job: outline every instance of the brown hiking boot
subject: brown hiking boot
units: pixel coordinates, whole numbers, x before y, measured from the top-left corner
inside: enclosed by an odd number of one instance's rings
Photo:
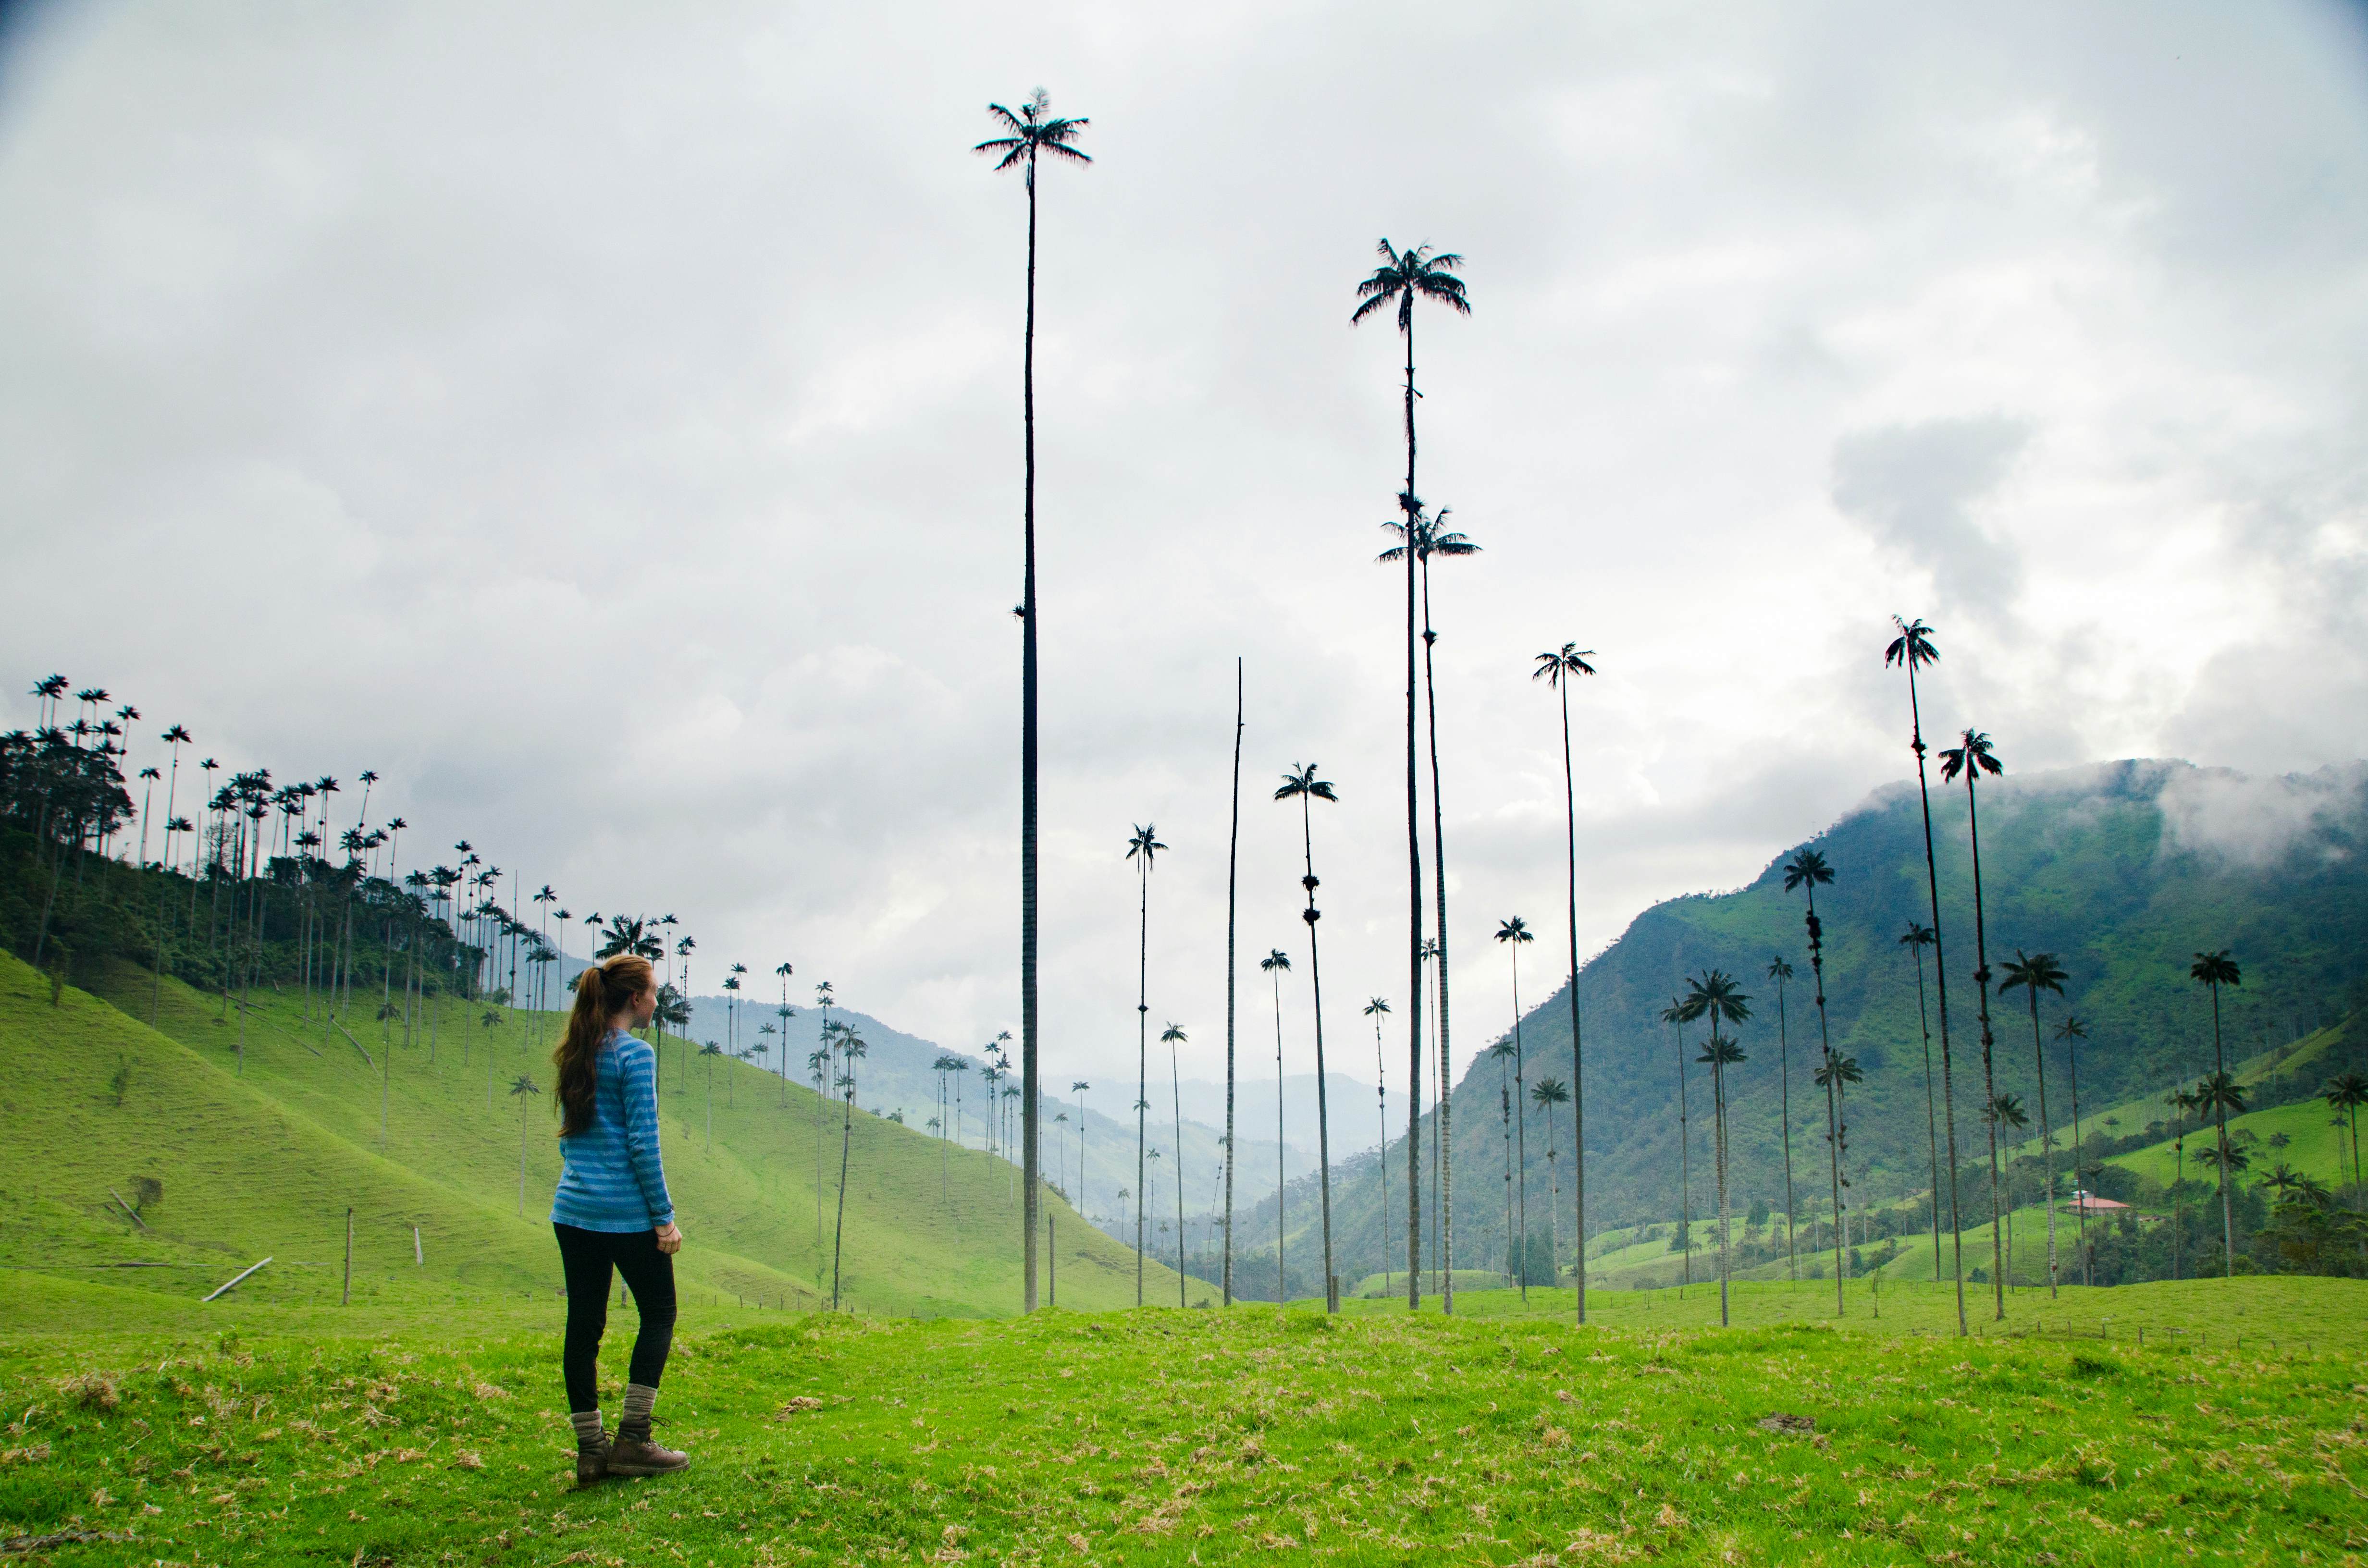
[[[654,1441],[646,1430],[620,1429],[606,1454],[605,1473],[612,1475],[643,1476],[677,1471],[687,1468],[690,1460],[686,1453],[663,1447]]]
[[[575,1481],[579,1487],[596,1484],[609,1473],[608,1467],[608,1448],[604,1445],[578,1445],[575,1461]]]

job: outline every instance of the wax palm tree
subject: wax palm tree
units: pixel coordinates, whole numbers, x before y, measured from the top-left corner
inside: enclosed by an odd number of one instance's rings
[[[1153,824],[1136,824],[1127,845],[1125,858],[1137,864],[1140,893],[1139,929],[1138,1066],[1138,1189],[1147,1193],[1144,1178],[1147,1101],[1147,884],[1156,854],[1167,847],[1157,841]],[[1144,1275],[1144,1226],[1148,1202],[1137,1204],[1136,1244],[1136,1306],[1142,1306]],[[1028,1221],[1032,1225],[1032,1210]]]
[[[1077,1136],[1078,1180],[1078,1197],[1076,1206],[1080,1213],[1085,1212],[1087,1189],[1084,1140],[1087,1119],[1086,1103],[1084,1097],[1090,1088],[1089,1083],[1083,1081],[1072,1081],[1071,1091],[1078,1096]]]
[[[2047,1106],[2044,1051],[2037,1012],[2037,996],[2043,989],[2061,995],[2066,973],[2051,953],[2026,955],[2018,948],[2015,959],[2006,965],[2000,993],[2020,987],[2026,991],[2033,1036],[2040,1132],[2045,1181],[2049,1287],[2052,1300],[2057,1295],[2058,1266],[2055,1230],[2055,1193],[2054,1186],[2053,1135]]]
[[[2216,1131],[2214,1162],[2221,1174],[2220,1192],[2224,1219],[2224,1267],[2233,1274],[2233,1207],[2229,1172],[2244,1168],[2242,1154],[2232,1150],[2226,1125],[2229,1115],[2243,1115],[2247,1108],[2247,1090],[2223,1069],[2200,1081],[2195,1091],[2198,1111],[2208,1110],[2213,1114]],[[2213,955],[2224,959],[2226,954]]]
[[[1782,867],[1784,891],[1805,890],[1806,904],[1804,921],[1813,969],[1813,984],[1820,1028],[1821,1059],[1829,1062],[1832,1056],[1822,971],[1822,924],[1814,905],[1816,887],[1833,882],[1834,874],[1821,851],[1803,847]],[[1834,1222],[1838,1234],[1844,1222],[1839,1180],[1835,1187]],[[1837,1269],[1838,1316],[1843,1312],[1841,1271]],[[1839,1137],[1839,1119],[1829,1120],[1829,1140]],[[1838,1115],[1829,1096],[1829,1119]]]
[[[2355,1070],[2341,1073],[2326,1080],[2319,1096],[2332,1110],[2345,1119],[2350,1131],[2353,1188],[2357,1191],[2361,1186],[2360,1163],[2357,1120],[2360,1108],[2368,1104],[2368,1074]]]
[[[528,1122],[525,1109],[529,1102],[525,1096],[538,1096],[541,1091],[532,1077],[522,1074],[515,1077],[508,1092],[511,1096],[521,1098],[521,1134],[518,1187],[518,1214],[523,1217],[526,1185]]]
[[[1847,1147],[1847,1122],[1843,1098],[1847,1084],[1859,1081],[1861,1075],[1854,1057],[1839,1054],[1826,1047],[1820,1066],[1813,1072],[1813,1081],[1827,1094],[1829,1168],[1833,1202],[1832,1235],[1838,1286],[1838,1316],[1845,1310],[1839,1283],[1845,1277],[1843,1256],[1847,1243],[1845,1224],[1846,1210],[1840,1193],[1850,1186],[1843,1168]]]
[[[1418,1144],[1422,1041],[1423,937],[1422,878],[1419,840],[1416,663],[1417,580],[1416,552],[1408,551],[1402,556],[1406,571],[1406,790],[1409,879],[1410,1110],[1408,1147],[1409,1311],[1418,1310],[1420,1221]],[[1404,413],[1407,469],[1399,504],[1409,527],[1418,519],[1413,332],[1414,304],[1418,298],[1429,298],[1463,315],[1471,313],[1463,280],[1453,276],[1463,261],[1458,254],[1434,254],[1427,244],[1399,251],[1383,237],[1376,247],[1382,264],[1357,286],[1360,301],[1351,315],[1352,325],[1393,305],[1405,347]],[[1439,1107],[1440,1157],[1445,1157],[1448,1096],[1443,1082]],[[1443,1310],[1452,1312],[1452,1271],[1446,1274]],[[1445,1010],[1445,960],[1440,960],[1441,1013]],[[1441,1217],[1452,1239],[1452,1222],[1441,1202]],[[1451,1187],[1442,1171],[1442,1191]]]
[[[1037,1306],[1038,1137],[1038,1021],[1037,928],[1039,706],[1038,701],[1039,640],[1036,593],[1035,460],[1033,389],[1033,346],[1035,320],[1039,161],[1090,164],[1091,158],[1074,144],[1088,119],[1051,116],[1048,95],[1040,87],[1014,111],[996,103],[987,108],[1001,134],[979,143],[973,151],[995,156],[996,171],[1021,170],[1028,203],[1028,245],[1023,345],[1024,556],[1022,599],[1018,608],[1022,632],[1022,681],[1021,1003],[1025,1182],[1023,1290],[1025,1312]]]
[[[1990,971],[1986,958],[1986,926],[1978,834],[1976,783],[1981,773],[2002,774],[2003,764],[1993,755],[1989,737],[1970,728],[1962,732],[1960,746],[1941,752],[1944,784],[1964,776],[1968,798],[1968,815],[1976,920],[1976,984],[1986,1104],[1995,1103],[1994,1041],[1988,1010]],[[1993,1285],[1996,1317],[2003,1321],[2005,1293],[2003,1244],[1998,1226],[2002,1214],[1997,1119],[1986,1117],[1990,1168],[1993,1213]]]
[[[1795,971],[1781,954],[1773,955],[1765,973],[1778,985],[1780,1012],[1780,1113],[1785,1186],[1788,1278],[1797,1283],[1797,1263],[1794,1249],[1794,1187],[1790,1145],[1789,1085],[1789,1049],[1786,988]]]
[[[2223,988],[2242,985],[2241,969],[2226,949],[2208,953],[2195,952],[2188,977],[2207,988],[2211,1000],[2214,1051],[2214,1077],[2226,1079],[2221,1028],[2221,993]],[[2206,1106],[2215,1111],[2217,1145],[2223,1174],[2221,1192],[2224,1219],[2224,1246],[2226,1267],[2233,1273],[2233,1220],[2228,1184],[2226,1178],[2228,1142],[2222,1103],[2207,1099]]]
[[[1236,655],[1236,724],[1231,780],[1228,860],[1226,941],[1226,1103],[1222,1176],[1224,1223],[1221,1302],[1229,1309],[1233,1301],[1233,1230],[1235,1201],[1235,1161],[1233,1157],[1235,1123],[1237,964],[1236,958],[1240,778],[1245,722],[1243,659]]]
[[[1730,1213],[1726,1176],[1727,1145],[1724,1077],[1725,1068],[1747,1060],[1737,1046],[1723,1033],[1723,1024],[1745,1022],[1750,1016],[1749,997],[1741,992],[1734,979],[1716,968],[1699,978],[1689,978],[1687,994],[1679,1008],[1681,1021],[1709,1020],[1711,1032],[1698,1061],[1712,1067],[1713,1085],[1714,1129],[1714,1161],[1718,1185],[1722,1326],[1727,1324],[1731,1273],[1729,1248]]]
[[[1535,939],[1520,916],[1501,922],[1494,938],[1507,945],[1510,953],[1511,990],[1513,1009],[1514,1081],[1513,1099],[1515,1108],[1518,1203],[1520,1244],[1526,1254],[1529,1233],[1526,1217],[1525,1063],[1522,1052],[1521,1017],[1519,1002],[1518,960],[1520,947]],[[1526,1301],[1527,1267],[1523,1267],[1520,1282],[1522,1301]]]
[[[1580,650],[1567,642],[1558,651],[1535,654],[1531,679],[1544,678],[1554,689],[1559,701],[1565,778],[1566,875],[1566,922],[1568,930],[1569,1006],[1572,1040],[1573,1074],[1568,1087],[1574,1098],[1574,1201],[1576,1248],[1576,1322],[1586,1323],[1586,1283],[1584,1265],[1586,1235],[1584,1144],[1584,1091],[1578,984],[1579,968],[1576,905],[1575,777],[1572,763],[1567,690],[1575,678],[1594,675],[1593,650]]]
[[[868,1054],[868,1045],[851,1028],[841,1026],[837,1051],[846,1069],[838,1083],[843,1095],[842,1131],[842,1163],[837,1194],[833,1257],[832,1311],[837,1311],[840,1303],[841,1258],[843,1251],[844,1214],[851,1142],[851,1115],[857,1089],[856,1064]]]
[[[1328,1094],[1321,1000],[1320,957],[1317,930],[1321,915],[1315,899],[1320,882],[1312,867],[1312,803],[1316,801],[1338,801],[1332,784],[1317,778],[1317,765],[1294,763],[1273,795],[1276,801],[1296,800],[1302,805],[1304,868],[1302,882],[1307,900],[1302,915],[1310,939],[1311,982],[1318,1108],[1320,1211],[1327,1312],[1338,1312],[1338,1290],[1334,1264],[1329,1184],[1328,1131]]]
[[[2078,1092],[2077,1043],[2089,1038],[2085,1021],[2067,1014],[2054,1031],[2054,1038],[2065,1047],[2074,1126],[2072,1143],[2077,1189],[2085,1187],[2081,1158],[2082,1140]],[[2084,1284],[2093,1284],[2093,1265],[2086,1237],[2087,1202],[2082,1202],[2077,1212],[2078,1237],[2076,1244],[2080,1253]]]
[[[1930,1156],[1932,1178],[1931,1199],[1934,1281],[1940,1282],[1941,1250],[1940,1239],[1941,1196],[1938,1156],[1939,1138],[1935,1086],[1932,1069],[1930,1020],[1928,1009],[1923,967],[1923,949],[1935,944],[1932,928],[1911,920],[1897,942],[1910,951],[1916,971],[1919,1010],[1919,1024],[1928,1100],[1928,1146]]]
[[[1365,1016],[1373,1017],[1376,1041],[1377,1087],[1380,1140],[1376,1168],[1381,1193],[1378,1227],[1384,1267],[1384,1290],[1388,1291],[1392,1265],[1390,1239],[1387,1169],[1387,1127],[1384,1051],[1381,1019],[1392,1010],[1385,998],[1374,994],[1362,1010]]]
[[[1190,1041],[1187,1033],[1180,1025],[1171,1020],[1167,1025],[1160,1039],[1171,1048],[1171,1085],[1177,1152],[1175,1172],[1178,1221],[1178,1270],[1179,1278],[1179,1307],[1190,1306],[1185,1295],[1186,1285],[1184,1274],[1183,1146],[1180,1108],[1180,1071],[1178,1054],[1178,1047]]]
[[[1291,970],[1291,960],[1284,950],[1275,948],[1260,963],[1261,970],[1269,973],[1273,983],[1276,1040],[1278,1118],[1278,1213],[1277,1220],[1278,1302],[1289,1300],[1284,1260],[1285,1210],[1287,1177],[1285,1167],[1283,1062],[1282,1034],[1280,1009],[1280,978]]]
[[[711,1040],[703,1044],[699,1053],[706,1062],[706,1149],[712,1154],[712,1090],[715,1060],[724,1054],[723,1048]]]
[[[1911,703],[1911,749],[1916,758],[1927,866],[1935,998],[1941,1047],[1942,1121],[1951,1159],[1947,1162],[1952,1262],[1960,1337],[1969,1333],[1965,1305],[1962,1225],[1957,1187],[1958,1157],[1953,1108],[1952,1060],[1933,833],[1926,767],[1927,746],[1921,736],[1917,673],[1921,666],[1936,663],[1940,657],[1930,628],[1919,619],[1909,620],[1894,614],[1892,621],[1899,633],[1885,649],[1885,668],[1898,665],[1907,674]]]
[[[2196,1096],[2183,1088],[2175,1087],[2165,1095],[2165,1104],[2171,1113],[2174,1148],[2174,1181],[2170,1188],[2173,1263],[2172,1278],[2175,1283],[2180,1278],[2183,1221],[2181,1208],[2182,1190],[2184,1186],[2184,1141],[2189,1119],[2196,1114],[2200,1102]]]
[[[1547,1128],[1550,1178],[1553,1201],[1550,1207],[1550,1256],[1559,1259],[1558,1222],[1559,1190],[1557,1145],[1555,1134],[1555,1108],[1572,1102],[1570,1085],[1559,1078],[1543,1077],[1531,1090],[1531,1101],[1539,1105]],[[1583,1274],[1583,1254],[1575,1273]]]
[[[1504,1231],[1508,1272],[1519,1274],[1523,1239],[1516,1236],[1513,1205],[1514,1158],[1513,1152],[1513,1092],[1511,1074],[1515,1047],[1509,1035],[1493,1043],[1486,1055],[1498,1062],[1500,1072],[1500,1131],[1504,1165]]]
[[[1984,1119],[1994,1130],[2002,1127],[2018,1132],[2028,1126],[2029,1119],[2019,1097],[2011,1094],[1999,1094],[1992,1096],[1984,1112]],[[2011,1269],[2011,1242],[2014,1218],[2012,1209],[2009,1206],[2003,1219],[2008,1248],[2005,1267]]]
[[[1676,1044],[1680,1131],[1681,1214],[1678,1233],[1681,1250],[1683,1285],[1691,1286],[1691,1222],[1690,1139],[1683,1028],[1686,1020],[1683,1000],[1673,996],[1668,1007],[1660,1013],[1660,1020],[1671,1026]]]

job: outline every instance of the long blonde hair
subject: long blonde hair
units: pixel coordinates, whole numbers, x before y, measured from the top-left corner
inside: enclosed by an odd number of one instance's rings
[[[596,1103],[596,1058],[609,1031],[610,1021],[656,983],[654,967],[646,958],[619,952],[579,972],[575,982],[575,996],[563,1038],[553,1051],[552,1061],[557,1071],[556,1097],[561,1112],[560,1138],[575,1135],[590,1125]]]

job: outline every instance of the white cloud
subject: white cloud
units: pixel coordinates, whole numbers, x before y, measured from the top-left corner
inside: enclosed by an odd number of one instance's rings
[[[425,846],[466,835],[582,907],[674,909],[712,963],[793,960],[880,1017],[959,1044],[1015,1021],[1020,188],[971,155],[985,104],[1046,82],[1098,160],[1046,179],[1038,366],[1045,633],[1045,1005],[1050,1070],[1088,1072],[1130,1032],[1134,937],[1125,830],[1154,819],[1168,842],[1151,915],[1157,1011],[1219,1038],[1233,655],[1248,659],[1242,950],[1298,940],[1295,824],[1266,797],[1286,762],[1318,759],[1343,796],[1318,824],[1328,997],[1403,990],[1402,605],[1371,558],[1401,469],[1395,339],[1346,320],[1377,233],[1465,252],[1476,313],[1420,323],[1424,491],[1487,546],[1437,583],[1441,736],[1461,991],[1494,1027],[1502,965],[1484,934],[1520,912],[1559,944],[1560,742],[1528,656],[1572,638],[1602,655],[1575,702],[1588,949],[1655,896],[1738,881],[1906,766],[1904,692],[1878,661],[1891,609],[1931,615],[1947,655],[1925,690],[1930,733],[1977,721],[2023,768],[2172,749],[2255,772],[2343,760],[2363,729],[2360,342],[2368,324],[2368,96],[2359,16],[2331,6],[1697,6],[1475,11],[1448,35],[1414,6],[1064,10],[467,7],[425,1],[364,9],[52,5],[0,35],[0,521],[16,585],[0,665],[103,681],[226,758],[305,775],[377,767]]]

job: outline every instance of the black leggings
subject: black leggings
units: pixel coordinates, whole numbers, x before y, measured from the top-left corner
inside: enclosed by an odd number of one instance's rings
[[[655,1388],[659,1384],[670,1348],[677,1302],[671,1256],[658,1251],[655,1232],[604,1233],[553,1223],[563,1259],[568,1304],[563,1363],[570,1411],[587,1412],[598,1409],[598,1356],[606,1324],[611,1269],[621,1275],[638,1309],[640,1321],[629,1369],[630,1381]]]

